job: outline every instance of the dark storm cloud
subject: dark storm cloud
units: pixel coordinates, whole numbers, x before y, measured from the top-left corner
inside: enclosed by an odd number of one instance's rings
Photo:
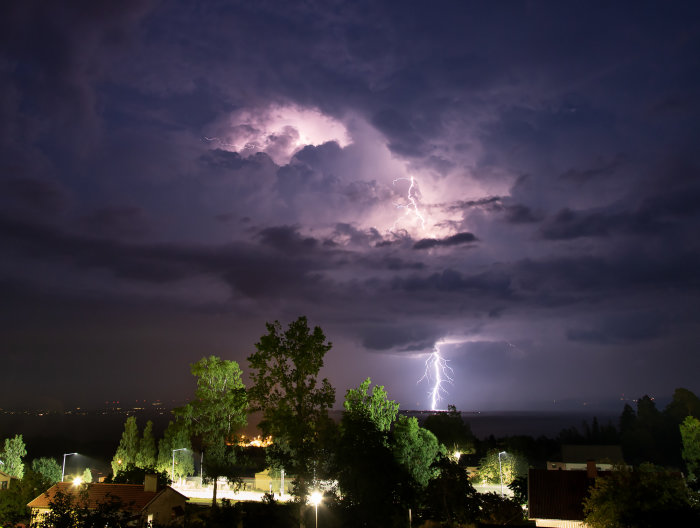
[[[55,182],[30,178],[11,178],[13,179],[0,180],[0,199],[5,205],[9,207],[11,203],[15,206],[19,205],[29,209],[34,213],[42,213],[55,214],[63,210],[67,207],[69,199],[65,190]]]
[[[597,167],[582,170],[570,169],[561,175],[560,178],[564,180],[570,180],[580,184],[599,178],[611,178],[617,170],[624,162],[624,156],[618,155],[612,160]]]
[[[538,261],[524,260],[514,264],[513,273],[517,276],[518,288],[525,293],[536,293],[546,299],[553,296],[575,293],[573,299],[579,302],[590,295],[608,295],[612,298],[618,293],[645,290],[652,292],[664,288],[697,288],[700,284],[700,275],[698,271],[700,263],[700,251],[685,251],[681,249],[674,255],[658,255],[642,250],[623,253],[605,258],[589,256],[588,257],[543,259]]]
[[[97,235],[108,237],[140,237],[146,235],[150,230],[150,225],[145,212],[142,208],[134,206],[112,206],[99,209],[85,216],[80,219],[81,224],[89,231]]]
[[[311,237],[304,237],[300,235],[297,228],[290,226],[277,226],[263,229],[259,234],[262,244],[289,255],[307,255],[315,250],[318,244],[317,240]]]
[[[611,317],[602,322],[595,328],[585,328],[568,329],[566,335],[569,340],[591,344],[603,345],[630,344],[652,340],[668,335],[668,324],[662,314],[654,313],[642,313],[644,314],[628,315],[621,317]]]
[[[673,232],[682,233],[688,229],[687,221],[696,219],[700,213],[700,184],[697,176],[700,172],[692,166],[686,166],[677,173],[678,168],[670,169],[660,178],[658,184],[652,187],[653,195],[644,197],[639,205],[629,204],[617,204],[605,209],[594,211],[574,211],[567,208],[560,211],[542,225],[540,230],[543,237],[551,240],[572,239],[583,237],[607,237],[614,233],[666,236]],[[690,179],[688,175],[696,175]]]
[[[299,294],[320,282],[318,272],[327,267],[329,262],[316,258],[312,260],[306,257],[308,241],[299,237],[291,227],[269,228],[262,235],[263,245],[289,255],[282,261],[278,255],[264,251],[261,247],[244,244],[210,247],[178,245],[127,244],[113,239],[82,236],[62,231],[50,226],[27,223],[0,216],[0,236],[6,241],[6,248],[12,248],[26,256],[51,260],[69,259],[82,269],[109,269],[118,278],[160,284],[182,280],[205,273],[220,277],[237,291],[252,297],[273,295],[298,289]]]
[[[366,348],[373,351],[384,351],[405,352],[430,350],[440,335],[440,331],[431,325],[421,324],[400,324],[388,323],[383,325],[367,326],[359,329],[362,340],[362,345]]]
[[[527,206],[520,204],[513,205],[505,206],[506,215],[505,217],[507,222],[514,224],[521,224],[534,223],[540,221],[540,218]]]
[[[217,149],[208,152],[200,156],[199,161],[208,168],[216,171],[227,170],[237,171],[252,163],[256,162],[256,158],[244,158],[237,152],[230,152],[225,150]]]
[[[411,123],[395,110],[387,109],[379,112],[372,117],[372,122],[376,127],[390,138],[389,148],[395,153],[407,156],[419,156],[426,153],[423,146],[424,140]]]
[[[391,282],[393,288],[410,292],[431,291],[436,291],[452,293],[467,292],[496,297],[507,297],[511,295],[511,279],[508,275],[498,271],[491,271],[474,275],[466,276],[452,269],[446,269],[442,271],[426,276],[419,276],[415,275],[407,278],[395,279]]]
[[[466,244],[478,241],[477,237],[473,233],[463,232],[441,239],[423,239],[418,241],[413,245],[413,249],[419,250],[428,249],[436,247],[446,247]]]
[[[487,209],[500,210],[502,207],[502,197],[490,196],[482,199],[461,201],[446,206],[446,209],[454,211],[455,210],[467,210],[467,209],[483,207]]]
[[[313,313],[351,347],[341,348],[328,361],[329,375],[346,383],[348,358],[363,348],[384,354],[429,351],[443,336],[462,334],[479,340],[463,347],[454,367],[465,380],[456,391],[473,407],[492,399],[499,387],[512,386],[514,401],[528,401],[534,390],[580,395],[587,389],[569,381],[584,367],[598,372],[601,392],[648,384],[663,388],[693,371],[692,345],[697,342],[697,314],[700,282],[698,133],[700,78],[697,74],[698,5],[687,1],[662,10],[656,5],[514,2],[510,4],[391,2],[367,1],[330,5],[323,2],[210,2],[193,9],[181,3],[126,2],[117,7],[95,3],[17,2],[0,5],[0,288],[13,292],[4,308],[34,334],[55,336],[36,320],[60,320],[62,355],[81,339],[84,316],[103,310],[105,322],[79,350],[118,349],[120,345],[103,343],[130,330],[123,313],[136,307],[143,328],[186,327],[196,353],[179,348],[171,363],[185,365],[206,348],[225,354],[265,321]],[[316,145],[299,144],[305,123],[287,122],[283,109],[316,111],[348,131],[347,142],[318,125]],[[394,209],[406,199],[403,182],[416,176],[416,200],[434,234],[431,238]],[[134,340],[134,353],[147,369],[160,363],[164,342]],[[45,348],[16,332],[14,343],[40,364]],[[634,347],[650,368],[627,375],[625,354]],[[183,315],[174,324],[162,320],[175,304]],[[678,351],[678,366],[664,364],[665,349]],[[77,306],[88,295],[87,305],[64,317],[61,305]],[[259,142],[235,147],[228,138],[241,136]],[[62,371],[66,385],[84,386],[71,372]],[[366,375],[385,359],[374,353]],[[274,118],[281,120],[274,132],[264,128]],[[210,333],[213,320],[222,320],[219,333]],[[33,306],[43,306],[42,318],[32,317]],[[43,292],[54,292],[55,300],[46,304]]]

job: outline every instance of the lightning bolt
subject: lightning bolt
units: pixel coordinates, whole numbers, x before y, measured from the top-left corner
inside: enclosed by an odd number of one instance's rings
[[[209,142],[214,142],[224,147],[233,149],[234,150],[238,150],[237,146],[233,144],[225,142],[225,141],[218,137],[211,137],[203,136],[204,140],[208,141]]]
[[[397,181],[404,180],[410,182],[409,188],[407,192],[407,203],[403,204],[394,202],[397,209],[406,209],[406,215],[411,215],[415,217],[420,221],[422,230],[425,230],[425,219],[418,207],[414,194],[415,181],[413,175],[409,178],[397,178],[393,180],[393,184],[395,185]],[[392,231],[395,230],[397,220],[392,227]]]
[[[441,356],[439,347],[441,343],[437,343],[425,363],[425,370],[424,374],[417,382],[419,383],[424,380],[433,384],[433,388],[428,393],[431,399],[431,410],[437,410],[438,403],[448,394],[445,388],[446,383],[453,383],[454,370],[448,365],[448,361]]]

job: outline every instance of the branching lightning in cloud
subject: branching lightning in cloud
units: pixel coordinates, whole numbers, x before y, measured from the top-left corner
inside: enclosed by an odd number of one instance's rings
[[[431,399],[431,410],[438,410],[438,405],[448,393],[444,386],[448,383],[453,383],[454,370],[448,365],[448,361],[441,356],[440,351],[440,347],[442,343],[437,343],[425,363],[425,372],[418,382],[419,383],[425,380],[429,383],[432,383],[432,388],[428,393]]]
[[[396,208],[401,209],[405,209],[407,215],[415,217],[420,221],[422,230],[425,230],[425,219],[418,207],[414,193],[415,181],[413,175],[409,178],[398,178],[393,180],[393,184],[395,185],[397,181],[404,180],[410,182],[406,197],[407,203],[395,203]],[[392,231],[395,229],[398,220],[393,223]]]

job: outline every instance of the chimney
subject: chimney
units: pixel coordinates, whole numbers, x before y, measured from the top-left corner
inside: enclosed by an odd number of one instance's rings
[[[596,461],[594,460],[588,460],[587,463],[587,475],[589,479],[593,479],[597,478],[597,472]]]
[[[144,481],[144,492],[157,492],[157,476],[154,474],[146,474]]]

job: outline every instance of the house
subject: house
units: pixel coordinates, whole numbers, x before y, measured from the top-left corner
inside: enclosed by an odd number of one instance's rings
[[[2,471],[0,471],[0,490],[5,490],[10,488],[12,481],[17,481],[18,479],[7,474]]]
[[[595,461],[597,471],[610,471],[616,466],[626,465],[625,463],[620,445],[563,445],[561,449],[561,456],[559,461],[547,461],[547,469],[552,470],[587,470],[589,461]]]
[[[123,511],[130,515],[134,526],[145,526],[149,523],[156,523],[160,525],[181,524],[184,514],[184,507],[188,498],[168,486],[158,490],[156,475],[147,475],[144,485],[124,484],[93,483],[76,486],[69,482],[61,482],[56,484],[28,504],[32,512],[32,518],[35,522],[50,511],[50,505],[57,493],[69,494],[73,496],[76,502],[83,504],[89,509],[97,509],[98,505],[117,499],[122,505]]]
[[[530,469],[528,475],[528,507],[529,519],[535,521],[537,527],[564,528],[585,528],[584,520],[583,502],[588,493],[589,488],[595,481],[597,474],[594,462],[588,471],[570,470],[553,471],[545,469]]]

